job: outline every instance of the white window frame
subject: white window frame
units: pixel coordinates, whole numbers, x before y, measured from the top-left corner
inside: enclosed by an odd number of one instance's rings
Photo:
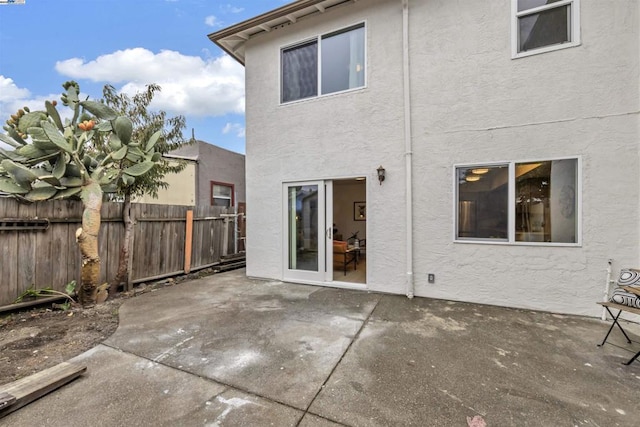
[[[234,184],[216,181],[210,181],[211,187],[210,186],[211,197],[211,201],[210,199],[211,206],[215,206],[214,201],[215,199],[224,200],[229,200],[229,208],[233,208],[235,204],[235,186]],[[230,189],[230,196],[218,196],[214,195],[214,190],[216,186],[221,187],[226,187]]]
[[[512,59],[520,58],[577,46],[581,45],[580,34],[580,0],[565,0],[552,3],[518,12],[518,0],[511,0],[512,5],[511,12],[511,29]],[[565,6],[569,5],[570,15],[569,13],[571,41],[564,43],[551,45],[527,51],[518,52],[519,42],[519,30],[518,21],[521,17]]]
[[[368,65],[367,60],[368,56],[367,47],[367,41],[368,37],[367,30],[367,22],[365,20],[330,31],[324,32],[316,36],[300,40],[280,47],[278,60],[279,66],[278,84],[279,88],[278,95],[280,105],[287,105],[341,94],[361,90],[367,88],[368,78]],[[364,33],[364,82],[362,86],[347,89],[327,94],[322,94],[322,37],[347,31],[362,26]],[[315,40],[317,47],[317,95],[290,101],[283,102],[282,97],[283,83],[282,55],[285,50],[306,44]]]
[[[453,168],[453,226],[452,235],[454,243],[502,245],[531,246],[582,247],[582,156],[568,156],[566,157],[543,157],[531,159],[484,162],[475,163],[455,164]],[[515,172],[516,164],[555,161],[558,160],[576,160],[577,164],[576,213],[576,242],[571,243],[557,242],[540,242],[516,241],[516,215],[515,188],[516,176]],[[508,165],[508,239],[470,238],[458,239],[458,209],[459,195],[458,168],[479,168]]]

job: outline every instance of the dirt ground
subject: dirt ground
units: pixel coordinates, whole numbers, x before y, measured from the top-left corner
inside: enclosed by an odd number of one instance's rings
[[[147,292],[159,291],[164,288],[188,280],[214,273],[209,269],[193,274],[137,286],[134,290],[128,293],[121,293],[90,309],[83,309],[78,305],[74,305],[67,311],[52,308],[51,304],[29,310],[0,314],[0,386],[59,364],[96,346],[114,333],[117,328],[119,319],[119,307],[128,299]]]
[[[79,307],[73,307],[66,311],[52,309],[51,305],[24,311],[7,314],[0,314],[0,380],[0,385],[22,378],[63,362],[95,346],[111,335],[118,327],[118,309],[127,296],[120,296],[90,309],[83,309]]]

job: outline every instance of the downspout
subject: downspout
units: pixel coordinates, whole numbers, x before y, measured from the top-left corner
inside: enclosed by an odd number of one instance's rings
[[[404,119],[405,161],[406,191],[406,295],[411,300],[414,296],[413,255],[413,219],[412,186],[412,150],[410,88],[409,47],[409,7],[408,0],[402,0],[403,16],[403,85]]]

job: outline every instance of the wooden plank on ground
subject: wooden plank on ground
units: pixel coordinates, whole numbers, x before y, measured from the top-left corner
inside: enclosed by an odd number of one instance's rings
[[[11,405],[15,403],[16,399],[15,396],[2,392],[4,393],[0,393],[0,410]]]
[[[5,393],[14,396],[16,399],[14,403],[4,408],[0,409],[0,418],[24,406],[73,380],[86,371],[86,366],[82,366],[66,362],[64,362],[35,374],[4,385],[0,387],[0,394]]]

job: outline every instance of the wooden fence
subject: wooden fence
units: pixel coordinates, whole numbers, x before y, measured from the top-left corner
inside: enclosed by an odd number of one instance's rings
[[[13,199],[0,197],[0,306],[11,303],[29,287],[63,290],[68,282],[80,279],[81,254],[75,240],[75,230],[81,226],[82,206],[80,201],[52,201],[29,204],[21,203]],[[222,207],[204,206],[193,207],[133,203],[131,208],[134,221],[129,279],[131,284],[156,279],[212,266],[219,262],[222,256],[232,254],[244,246],[236,240],[236,217],[232,211]],[[100,283],[109,282],[114,278],[117,272],[121,242],[124,236],[121,203],[104,203],[101,211],[102,221],[99,238],[101,265]],[[192,230],[190,250],[186,246],[188,227]]]

